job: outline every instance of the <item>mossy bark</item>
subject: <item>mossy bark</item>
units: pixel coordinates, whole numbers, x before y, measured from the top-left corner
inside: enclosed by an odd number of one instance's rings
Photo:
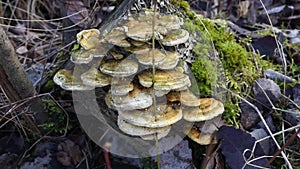
[[[20,62],[19,61],[17,56],[11,43],[2,27],[0,27],[0,80],[0,85],[10,101],[14,102],[29,98],[35,95],[35,90],[31,82],[25,72]],[[37,99],[30,99],[25,106],[29,106],[31,111],[35,112],[35,118],[36,122],[41,123],[45,120],[47,116],[44,113],[43,109],[43,105],[40,99],[36,98]],[[33,121],[29,121],[32,130],[38,130],[32,122]],[[25,120],[30,120],[27,116]]]

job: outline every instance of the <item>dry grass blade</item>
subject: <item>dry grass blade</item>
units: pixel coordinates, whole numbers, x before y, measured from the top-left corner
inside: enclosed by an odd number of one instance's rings
[[[281,149],[278,150],[269,161],[265,166],[268,166],[266,167],[270,166],[270,165],[282,151],[294,141],[297,137],[297,136],[300,132],[300,127],[288,140],[281,148]]]

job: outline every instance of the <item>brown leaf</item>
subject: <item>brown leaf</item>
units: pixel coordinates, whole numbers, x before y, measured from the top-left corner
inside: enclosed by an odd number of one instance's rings
[[[248,11],[250,4],[251,3],[247,0],[245,1],[243,1],[239,2],[238,7],[238,17],[245,17],[248,13]]]
[[[72,160],[73,164],[77,164],[81,161],[82,157],[82,153],[79,146],[72,141],[68,139],[63,142],[61,142],[58,146],[58,150],[61,151],[66,152],[68,155]]]
[[[248,164],[246,166],[246,159],[251,160],[255,158],[256,157],[262,157],[256,160],[254,160],[250,163],[255,165],[262,166],[268,162],[267,158],[263,158],[264,154],[265,155],[260,145],[258,144],[254,147],[255,142],[255,138],[245,131],[228,126],[222,126],[219,130],[217,136],[220,141],[221,139],[221,151],[225,158],[227,164],[230,168],[235,169],[239,169],[243,168],[243,166],[247,169],[251,169],[254,167]],[[245,151],[247,150],[251,150],[254,148],[253,154],[251,154],[251,151]]]
[[[68,18],[75,24],[78,24],[78,26],[83,27],[84,27],[87,20],[89,14],[88,10],[84,5],[82,1],[78,0],[68,0],[67,2],[66,0],[66,5],[67,15],[71,17]]]

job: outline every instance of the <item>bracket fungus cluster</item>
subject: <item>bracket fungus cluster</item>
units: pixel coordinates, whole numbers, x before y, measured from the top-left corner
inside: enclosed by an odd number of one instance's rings
[[[70,60],[77,65],[85,65],[89,68],[79,75],[72,75],[72,71],[63,69],[58,71],[54,77],[54,82],[66,90],[91,90],[97,87],[111,86],[105,97],[105,102],[108,107],[117,111],[118,115],[117,124],[120,130],[125,133],[132,136],[138,136],[146,140],[159,139],[165,137],[170,132],[172,125],[180,120],[185,120],[190,122],[194,122],[207,120],[217,116],[223,112],[224,108],[222,103],[212,98],[199,98],[187,89],[191,86],[191,79],[180,65],[179,61],[181,57],[180,53],[176,51],[176,46],[186,42],[190,39],[189,32],[181,28],[182,24],[182,20],[175,15],[170,15],[154,14],[150,12],[146,12],[142,14],[126,16],[109,32],[101,39],[100,32],[96,29],[84,30],[77,34],[77,41],[81,45],[81,49],[72,53]],[[161,98],[166,98],[163,102],[157,101]]]

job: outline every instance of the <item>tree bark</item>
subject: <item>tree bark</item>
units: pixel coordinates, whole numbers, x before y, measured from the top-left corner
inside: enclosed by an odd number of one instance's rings
[[[35,90],[30,80],[26,74],[20,62],[19,61],[17,56],[11,43],[2,27],[0,27],[0,84],[3,90],[11,102],[15,102],[20,100],[29,98],[35,95]],[[43,105],[40,99],[36,98],[37,99],[31,99],[26,106],[29,106],[34,113],[35,117],[35,121],[38,123],[42,123],[46,120],[47,116],[45,114],[43,110]],[[32,130],[37,130],[37,128],[33,126],[30,123]],[[27,116],[25,120],[30,120]]]

